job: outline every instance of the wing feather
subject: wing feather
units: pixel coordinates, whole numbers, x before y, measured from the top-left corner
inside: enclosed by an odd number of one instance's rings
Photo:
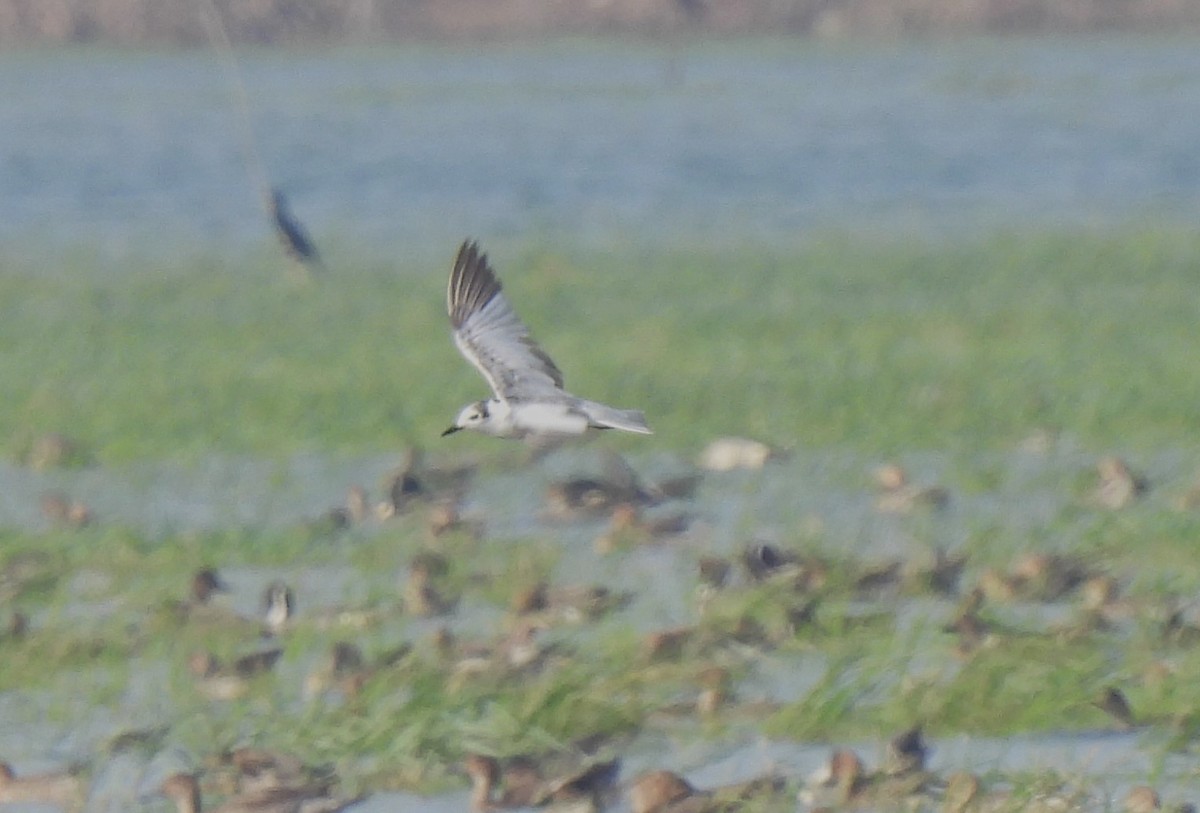
[[[497,397],[503,400],[521,400],[548,394],[561,394],[563,385],[562,374],[552,360],[536,343],[503,294],[501,286],[486,258],[474,241],[466,241],[459,250],[448,285],[447,304],[456,344],[465,358],[480,371]]]

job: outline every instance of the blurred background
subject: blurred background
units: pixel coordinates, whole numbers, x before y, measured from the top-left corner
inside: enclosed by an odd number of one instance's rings
[[[592,0],[588,2],[495,0],[218,0],[234,41],[263,44],[355,44],[441,38],[502,38],[599,34],[642,37],[664,35],[683,30],[711,34],[765,34],[823,38],[1009,34],[1073,34],[1129,31],[1178,32],[1200,28],[1200,9],[1182,0],[967,0]],[[100,42],[134,44],[194,44],[206,41],[205,29],[194,16],[200,3],[176,0],[5,0],[0,6],[0,36],[5,42]]]
[[[1104,225],[1128,221],[1190,223],[1200,212],[1200,76],[1193,37],[1200,15],[1195,4],[1164,2],[1016,2],[667,0],[529,3],[460,1],[217,2],[223,25],[240,50],[233,58],[212,29],[212,7],[200,2],[0,0],[0,117],[7,127],[0,157],[0,240],[19,243],[84,242],[101,257],[161,244],[245,247],[263,236],[259,175],[282,191],[318,242],[345,240],[361,251],[443,261],[465,234],[493,239],[553,235],[558,244],[738,240],[791,242],[818,229],[945,237],[1010,227]]]

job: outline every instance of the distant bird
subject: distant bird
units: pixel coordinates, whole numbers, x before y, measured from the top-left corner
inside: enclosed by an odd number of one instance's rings
[[[950,497],[949,490],[937,485],[919,486],[910,482],[908,472],[897,463],[887,463],[877,468],[872,474],[880,491],[874,503],[875,510],[884,513],[905,514],[922,505],[938,509],[945,508],[949,503]]]
[[[355,803],[359,799],[327,796],[324,787],[270,787],[243,794],[227,801],[219,807],[214,809],[211,813],[335,813]],[[174,774],[165,780],[160,789],[160,793],[175,803],[178,813],[202,813],[199,784],[194,777],[188,774]]]
[[[623,503],[616,506],[612,512],[608,528],[593,543],[594,549],[600,553],[609,553],[620,545],[652,543],[668,537],[678,536],[686,531],[691,522],[691,516],[683,512],[676,512],[648,517],[644,516],[641,507],[630,503]]]
[[[1097,707],[1108,714],[1118,725],[1121,729],[1128,730],[1136,726],[1136,718],[1123,692],[1116,688],[1109,686],[1100,691],[1092,702]]]
[[[656,770],[638,777],[629,788],[630,806],[633,813],[655,813],[670,809],[674,805],[695,798],[706,798],[683,778],[672,772],[664,770]]]
[[[41,471],[85,463],[89,458],[87,451],[78,440],[56,432],[50,432],[36,438],[22,456],[22,462],[36,471]]]
[[[203,567],[195,572],[192,577],[190,591],[192,601],[198,604],[206,604],[215,592],[228,592],[228,588],[215,568],[209,567]]]
[[[494,396],[465,406],[443,436],[465,428],[502,438],[535,439],[582,435],[590,428],[613,428],[641,434],[651,434],[641,411],[620,409],[579,398],[563,390],[562,372],[534,340],[503,294],[500,283],[475,242],[467,241],[460,247],[448,285],[448,308],[455,342],[463,356],[476,367],[490,385]]]
[[[604,458],[604,473],[597,476],[576,476],[552,483],[546,490],[547,516],[562,519],[610,515],[616,509],[624,505],[638,507],[659,502],[658,497],[642,484],[633,468],[618,454],[606,454]]]
[[[833,752],[828,761],[809,778],[799,795],[801,802],[809,809],[917,809],[917,802],[929,798],[925,788],[932,782],[932,777],[912,763],[906,769],[894,774],[883,771],[872,773],[866,771],[860,758],[852,750],[838,749]],[[911,739],[911,730],[896,738],[891,745],[910,746],[912,742],[897,742]]]
[[[406,452],[402,465],[388,476],[385,482],[385,498],[377,510],[381,517],[390,517],[403,513],[415,501],[424,496],[428,496],[429,490],[422,482],[421,469],[423,462],[423,453],[418,447],[410,447]]]
[[[324,265],[313,243],[304,228],[293,214],[283,193],[280,189],[272,187],[267,198],[268,211],[286,254],[293,260],[311,271],[320,272],[324,271]]]
[[[280,633],[285,627],[294,614],[295,603],[294,594],[290,587],[282,581],[277,580],[270,583],[264,591],[263,597],[264,619],[268,630],[274,634]]]
[[[722,472],[742,469],[751,470],[760,469],[769,461],[786,457],[785,452],[758,441],[737,437],[721,437],[712,441],[701,454],[699,461],[700,468],[710,471]]]
[[[581,809],[598,809],[598,799],[613,788],[620,768],[619,760],[591,761],[564,767],[564,772],[549,778],[542,773],[547,767],[534,758],[522,756],[510,758],[504,766],[495,758],[478,754],[468,754],[463,767],[472,781],[471,809],[477,813],[513,808],[541,807],[558,805],[566,809],[569,802],[590,802]]]
[[[453,611],[457,602],[456,599],[445,597],[432,583],[437,575],[442,575],[443,571],[439,572],[438,566],[432,566],[426,557],[417,557],[410,565],[409,576],[403,588],[404,607],[407,612],[415,616],[429,617],[447,614]]]
[[[322,520],[314,524],[314,528],[324,527],[333,530],[341,530],[352,527],[362,522],[369,515],[367,491],[361,485],[355,484],[350,487],[342,504],[334,506],[325,513]]]
[[[86,792],[86,785],[83,778],[73,771],[65,771],[22,776],[18,778],[7,763],[0,762],[0,807],[12,804],[49,805],[65,809],[77,809],[82,806]]]
[[[782,550],[768,543],[754,543],[747,546],[741,556],[741,562],[750,578],[757,582],[763,581],[782,569],[793,566],[797,564],[797,556],[792,552]]]
[[[196,689],[203,695],[214,700],[228,700],[243,697],[249,690],[252,679],[271,670],[282,654],[282,649],[272,648],[257,651],[237,658],[231,666],[226,666],[210,652],[204,650],[196,651],[189,657],[187,665],[195,680]]]
[[[81,528],[91,523],[93,519],[91,509],[82,502],[71,498],[61,491],[51,491],[41,495],[39,503],[43,516],[53,524],[62,527]]]
[[[1092,502],[1101,507],[1111,510],[1118,510],[1129,506],[1146,493],[1149,484],[1145,477],[1131,469],[1125,461],[1115,456],[1107,456],[1100,459],[1096,465],[1098,483],[1091,496]]]
[[[755,799],[779,796],[784,787],[783,777],[770,773],[744,781],[709,790],[698,790],[682,777],[670,771],[656,770],[639,776],[628,787],[628,797],[632,813],[717,813],[740,809]]]
[[[368,670],[365,658],[360,648],[354,644],[343,641],[334,642],[328,656],[306,677],[304,692],[306,697],[312,697],[335,687],[340,689],[348,696],[356,694],[369,677],[372,670]]]
[[[194,572],[190,580],[187,597],[183,599],[175,599],[164,602],[162,607],[168,618],[172,618],[179,623],[216,626],[234,626],[245,623],[245,619],[234,611],[228,604],[215,600],[218,593],[228,593],[229,589],[215,568],[204,567]]]
[[[922,727],[917,725],[899,733],[888,742],[885,753],[884,772],[889,775],[901,775],[924,770],[928,751],[923,735]]]
[[[510,611],[521,616],[535,616],[543,623],[548,624],[556,622],[575,623],[597,618],[612,610],[628,603],[630,596],[612,591],[603,586],[583,584],[576,584],[553,587],[542,581],[523,587],[516,592],[510,602]]]
[[[524,759],[514,762],[509,771],[503,771],[498,760],[491,757],[477,754],[468,754],[464,764],[464,770],[472,781],[471,810],[477,813],[513,808],[531,807],[542,780],[541,776],[535,765]]]

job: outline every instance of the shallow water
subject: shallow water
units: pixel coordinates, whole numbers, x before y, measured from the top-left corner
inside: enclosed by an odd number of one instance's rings
[[[931,544],[961,551],[977,527],[1002,527],[991,539],[991,555],[1025,550],[1030,530],[1056,523],[1055,549],[1069,552],[1087,533],[1095,513],[1079,510],[1081,496],[1062,486],[1090,469],[1095,458],[1064,441],[1041,453],[1017,451],[965,462],[946,455],[920,454],[905,460],[916,483],[950,485],[951,498],[946,508],[896,516],[876,511],[870,472],[879,461],[856,454],[800,451],[761,470],[706,474],[694,500],[676,504],[694,515],[692,528],[681,537],[607,556],[596,551],[592,542],[606,529],[602,520],[565,523],[544,517],[544,488],[558,478],[602,472],[605,461],[597,450],[562,451],[537,464],[477,474],[465,512],[483,521],[488,536],[517,545],[549,540],[561,551],[551,580],[556,584],[595,582],[634,594],[628,607],[596,624],[551,631],[547,638],[579,646],[613,625],[642,633],[696,620],[695,561],[700,555],[737,553],[752,539],[881,561],[927,553]],[[40,529],[45,521],[36,515],[36,496],[49,486],[87,499],[100,522],[132,527],[155,539],[195,530],[246,527],[286,527],[311,520],[339,502],[348,484],[361,483],[376,495],[378,481],[400,461],[386,457],[347,459],[308,455],[278,466],[227,457],[188,464],[141,464],[115,469],[88,468],[39,473],[13,466],[0,467],[0,525]],[[88,706],[28,690],[0,695],[0,750],[22,771],[91,759],[109,738],[126,729],[161,725],[173,717],[161,690],[169,677],[165,665],[150,659],[130,670],[131,680],[114,706]],[[931,769],[1009,772],[1054,768],[1114,798],[1154,774],[1164,790],[1187,786],[1186,764],[1147,748],[1141,733],[1084,732],[991,739],[958,737],[934,744]],[[625,777],[656,766],[681,770],[700,786],[732,782],[777,766],[793,777],[808,777],[828,755],[830,744],[772,742],[750,732],[716,740],[688,735],[686,727],[673,733],[644,733],[623,753]],[[297,562],[282,568],[223,566],[230,594],[221,598],[247,619],[259,616],[261,592],[272,579],[283,578],[297,590],[301,618],[393,593],[404,574]],[[135,809],[150,802],[127,795],[131,775],[150,790],[169,772],[189,767],[194,756],[168,751],[137,761],[122,753],[101,761],[89,810]],[[737,689],[742,701],[786,703],[803,696],[821,679],[828,663],[818,652],[765,657]],[[391,621],[359,635],[364,648],[422,639],[443,622],[467,639],[496,631],[495,608],[466,602],[451,619]],[[925,646],[954,613],[951,599],[913,598],[885,602],[896,618],[896,646]],[[1157,485],[1149,500],[1165,500],[1191,482],[1190,458],[1177,451],[1137,461]],[[999,615],[1025,628],[1049,627],[1067,620],[1075,610],[1069,605],[1006,605]],[[462,792],[428,799],[407,794],[377,794],[357,809],[463,809]],[[302,703],[298,688],[318,655],[282,662],[277,677],[294,703]],[[666,456],[630,459],[644,480],[688,470],[688,462]],[[91,575],[78,573],[79,618],[104,614],[105,605],[88,599]],[[880,745],[871,742],[858,747],[869,764],[878,764]],[[388,524],[371,520],[354,534],[386,533]],[[969,485],[985,473],[990,487]],[[88,696],[85,673],[79,697]],[[879,609],[864,599],[862,611]]]
[[[383,254],[440,258],[467,233],[492,241],[546,236],[556,244],[689,240],[790,241],[814,229],[943,235],[1000,226],[1092,225],[1148,219],[1190,223],[1200,214],[1200,69],[1192,40],[1124,38],[833,46],[785,40],[691,45],[683,49],[681,81],[668,69],[675,45],[587,42],[362,50],[242,52],[239,63],[252,101],[257,153],[336,267],[338,250],[353,244]],[[0,120],[7,124],[0,155],[0,241],[22,245],[81,244],[96,258],[224,246],[233,253],[268,235],[243,158],[240,116],[224,73],[210,52],[132,53],[90,50],[0,53]]]
[[[999,739],[962,737],[930,741],[929,769],[945,777],[955,770],[1008,775],[1037,772],[1051,766],[1085,784],[1099,808],[1119,802],[1132,786],[1144,784],[1148,775],[1157,774],[1156,786],[1166,799],[1186,799],[1194,788],[1191,765],[1185,757],[1173,757],[1160,766],[1144,754],[1138,733],[1088,732]],[[663,741],[649,736],[623,756],[621,780],[626,782],[645,770],[665,768],[679,772],[697,787],[705,788],[743,781],[773,770],[804,781],[820,771],[832,748],[823,744],[799,744],[751,738],[735,743]],[[190,767],[185,754],[166,752],[147,760],[124,754],[109,759],[97,775],[85,809],[90,813],[104,811],[165,809],[161,800],[152,800],[152,791],[165,776]],[[380,792],[347,809],[360,813],[376,813],[393,810],[426,810],[438,813],[459,813],[468,808],[468,793],[461,791],[433,796],[400,792]],[[849,743],[871,766],[878,765],[883,755],[875,753],[876,745]],[[45,813],[48,807],[35,805],[13,805],[4,807],[14,813]],[[623,798],[607,810],[624,813],[630,808]],[[33,770],[54,765],[17,764],[18,769]]]
[[[1065,438],[1045,452],[1019,450],[973,455],[969,461],[949,454],[915,453],[899,456],[915,485],[936,485],[961,480],[945,507],[927,514],[929,522],[875,509],[872,471],[886,460],[859,452],[799,449],[760,470],[706,473],[692,501],[664,505],[662,511],[683,510],[694,520],[687,536],[702,541],[705,552],[728,553],[751,541],[787,544],[798,536],[834,539],[838,548],[883,559],[912,553],[914,543],[956,550],[972,529],[998,524],[1017,532],[1042,527],[1080,501],[1070,484],[1092,470],[1098,456]],[[0,526],[42,531],[50,526],[39,507],[39,496],[56,491],[84,501],[104,524],[130,527],[155,539],[175,533],[238,528],[279,529],[318,519],[341,502],[350,486],[363,486],[374,501],[381,499],[381,483],[402,465],[402,456],[335,457],[311,453],[276,462],[236,456],[212,456],[197,462],[137,462],[122,466],[96,466],[38,471],[0,460]],[[585,449],[560,451],[538,464],[504,464],[504,474],[485,467],[471,484],[465,511],[483,523],[489,536],[508,539],[546,533],[564,541],[567,553],[582,553],[603,529],[605,520],[557,521],[547,516],[546,489],[554,482],[577,476],[604,476],[603,454]],[[1136,465],[1156,486],[1151,499],[1166,499],[1191,485],[1196,472],[1194,454],[1182,447],[1136,457]],[[649,482],[694,471],[693,463],[673,455],[630,459],[642,480]],[[452,467],[473,462],[447,458],[431,464]],[[1073,540],[1069,529],[1058,535],[1068,548]],[[374,520],[366,525],[366,533],[381,526]],[[1087,528],[1087,516],[1079,516],[1080,528]]]

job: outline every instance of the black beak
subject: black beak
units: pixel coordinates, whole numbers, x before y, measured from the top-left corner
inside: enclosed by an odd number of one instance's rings
[[[452,426],[441,433],[442,438],[443,437],[450,435],[460,430],[463,427],[457,426]]]

